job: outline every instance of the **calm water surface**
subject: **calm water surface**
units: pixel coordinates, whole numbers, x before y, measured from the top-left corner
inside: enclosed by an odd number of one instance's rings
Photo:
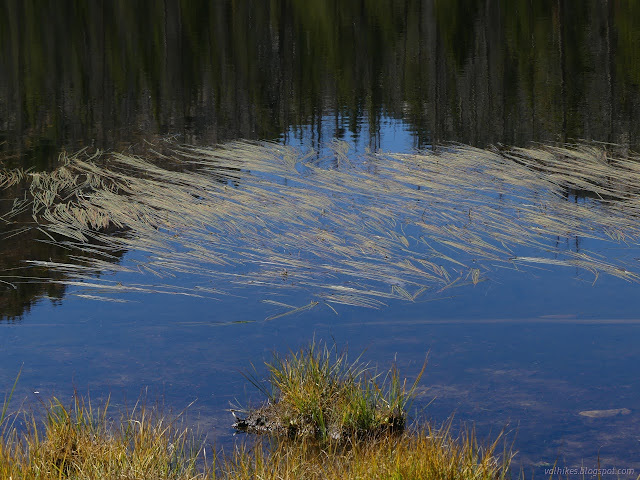
[[[640,117],[640,5],[635,2],[498,1],[314,2],[127,2],[43,2],[37,9],[29,2],[5,0],[0,7],[0,142],[3,164],[45,169],[54,166],[60,149],[96,148],[133,151],[140,142],[170,136],[179,142],[208,145],[236,138],[270,139],[319,149],[332,138],[346,139],[358,153],[370,148],[403,153],[452,141],[484,147],[498,143],[525,147],[532,142],[585,140],[617,143],[638,150]],[[640,286],[617,279],[565,268],[502,270],[478,285],[455,289],[433,301],[412,304],[393,302],[378,310],[341,306],[337,314],[324,307],[267,322],[263,320],[279,310],[260,301],[274,292],[257,289],[234,292],[241,296],[207,300],[154,294],[129,296],[126,304],[95,302],[77,296],[78,289],[38,284],[0,290],[0,385],[8,389],[22,365],[18,396],[28,403],[52,397],[69,398],[74,388],[100,399],[111,393],[114,404],[132,402],[144,391],[178,411],[196,400],[189,413],[220,446],[233,444],[229,405],[261,400],[239,372],[270,358],[271,352],[302,346],[314,337],[333,341],[385,369],[395,359],[408,377],[416,376],[428,352],[430,362],[413,412],[441,423],[454,413],[456,422],[475,423],[480,436],[495,436],[505,427],[518,453],[516,463],[540,476],[545,465],[594,466],[599,455],[601,466],[640,469],[640,384],[637,380],[640,361]],[[31,238],[9,237],[10,228],[3,225],[0,262],[8,277],[17,275],[24,259],[65,255]],[[576,239],[577,247],[636,262],[640,256],[638,245],[614,247],[586,239]],[[594,419],[579,415],[582,410],[631,409],[630,415]],[[122,252],[121,263],[131,262],[137,252]],[[12,196],[2,194],[3,209]]]

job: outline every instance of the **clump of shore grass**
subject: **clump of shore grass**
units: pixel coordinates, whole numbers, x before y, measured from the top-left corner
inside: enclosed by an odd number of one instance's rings
[[[383,375],[357,360],[351,364],[347,359],[347,352],[314,343],[284,357],[274,353],[273,362],[267,363],[269,375],[266,387],[253,376],[247,377],[268,396],[268,403],[262,407],[247,411],[245,417],[238,420],[234,426],[239,430],[292,437],[307,436],[322,440],[344,441],[355,438],[365,438],[402,432],[406,426],[407,409],[426,367],[426,360],[413,385],[408,386],[406,380],[402,381],[395,367]]]
[[[65,405],[55,398],[45,407],[44,420],[37,420],[40,416],[23,412],[15,413],[11,421],[5,416],[0,439],[0,480],[54,480],[67,479],[90,480],[114,479],[143,480],[152,479],[193,480],[205,477],[196,466],[198,452],[194,437],[182,423],[179,416],[171,419],[162,415],[156,407],[149,408],[139,403],[134,409],[111,419],[108,401],[102,408],[95,408],[88,400],[76,395],[70,405]]]
[[[391,436],[387,435],[374,438],[366,442],[356,442],[345,448],[332,444],[319,449],[314,441],[307,440],[292,442],[287,440],[261,441],[251,448],[240,448],[231,455],[220,460],[219,477],[225,479],[253,479],[258,478],[266,480],[294,479],[307,480],[378,479],[487,480],[501,480],[511,478],[510,463],[513,457],[508,450],[502,449],[503,437],[482,445],[471,429],[457,436],[452,434],[449,423],[442,428],[422,427],[418,430]]]
[[[426,426],[392,435],[381,435],[349,443],[348,447],[332,442],[319,444],[315,439],[307,438],[300,439],[261,437],[251,445],[244,443],[229,453],[219,452],[205,459],[192,430],[178,426],[177,420],[162,415],[153,408],[146,408],[111,419],[104,409],[95,409],[78,397],[69,408],[54,400],[48,405],[46,419],[41,427],[33,416],[26,415],[27,428],[5,428],[0,439],[0,480],[246,480],[259,478],[266,480],[341,480],[369,478],[390,479],[498,480],[509,478],[510,453],[500,449],[501,439],[485,444],[479,443],[472,430],[456,436],[451,433],[450,422],[440,429]]]

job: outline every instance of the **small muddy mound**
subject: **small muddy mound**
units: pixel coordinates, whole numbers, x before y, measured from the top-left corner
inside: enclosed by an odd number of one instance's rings
[[[231,426],[238,431],[255,434],[294,438],[315,438],[319,440],[328,439],[334,441],[343,442],[351,438],[374,437],[389,434],[399,434],[403,432],[406,424],[406,416],[404,412],[397,414],[380,415],[378,419],[365,426],[343,421],[344,417],[326,412],[314,418],[310,415],[297,415],[291,408],[279,403],[268,403],[263,406],[246,412],[244,417],[237,416],[235,410],[231,410],[236,420]],[[327,419],[326,423],[321,420],[323,418]]]

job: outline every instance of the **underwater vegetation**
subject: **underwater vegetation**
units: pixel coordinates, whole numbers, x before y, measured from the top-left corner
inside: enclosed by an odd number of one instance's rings
[[[272,318],[324,305],[344,304],[376,308],[392,300],[419,301],[451,288],[479,283],[501,269],[570,268],[589,273],[591,283],[602,273],[638,282],[637,265],[573,246],[584,238],[622,247],[636,242],[640,231],[640,163],[637,155],[610,145],[575,145],[480,149],[460,145],[408,154],[385,152],[351,152],[347,143],[334,141],[322,153],[268,142],[237,141],[209,148],[170,145],[161,152],[151,149],[144,155],[82,151],[61,156],[60,166],[49,172],[0,169],[0,184],[6,189],[21,184],[25,191],[2,216],[13,236],[38,229],[44,241],[66,248],[72,261],[64,263],[43,259],[28,260],[29,265],[65,274],[49,281],[83,289],[88,298],[121,301],[127,292],[151,292],[210,297],[225,295],[249,286],[273,290],[299,290],[309,303],[293,305],[271,299],[266,301],[284,309]],[[126,273],[127,281],[95,278],[98,273]],[[123,251],[136,253],[120,262]]]

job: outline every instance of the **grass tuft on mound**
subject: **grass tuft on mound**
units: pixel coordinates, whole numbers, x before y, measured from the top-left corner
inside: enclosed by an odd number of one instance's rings
[[[265,433],[292,437],[309,436],[322,440],[345,440],[354,437],[369,437],[387,433],[399,433],[404,430],[407,414],[406,409],[424,372],[426,361],[414,383],[408,388],[406,380],[402,381],[395,366],[383,376],[358,360],[352,363],[348,362],[346,351],[338,352],[336,348],[314,343],[284,357],[274,353],[274,359],[267,365],[269,373],[268,386],[264,385],[253,376],[247,376],[268,398],[268,403],[260,408],[248,411],[246,417],[239,420],[233,425],[239,430],[255,433]]]

